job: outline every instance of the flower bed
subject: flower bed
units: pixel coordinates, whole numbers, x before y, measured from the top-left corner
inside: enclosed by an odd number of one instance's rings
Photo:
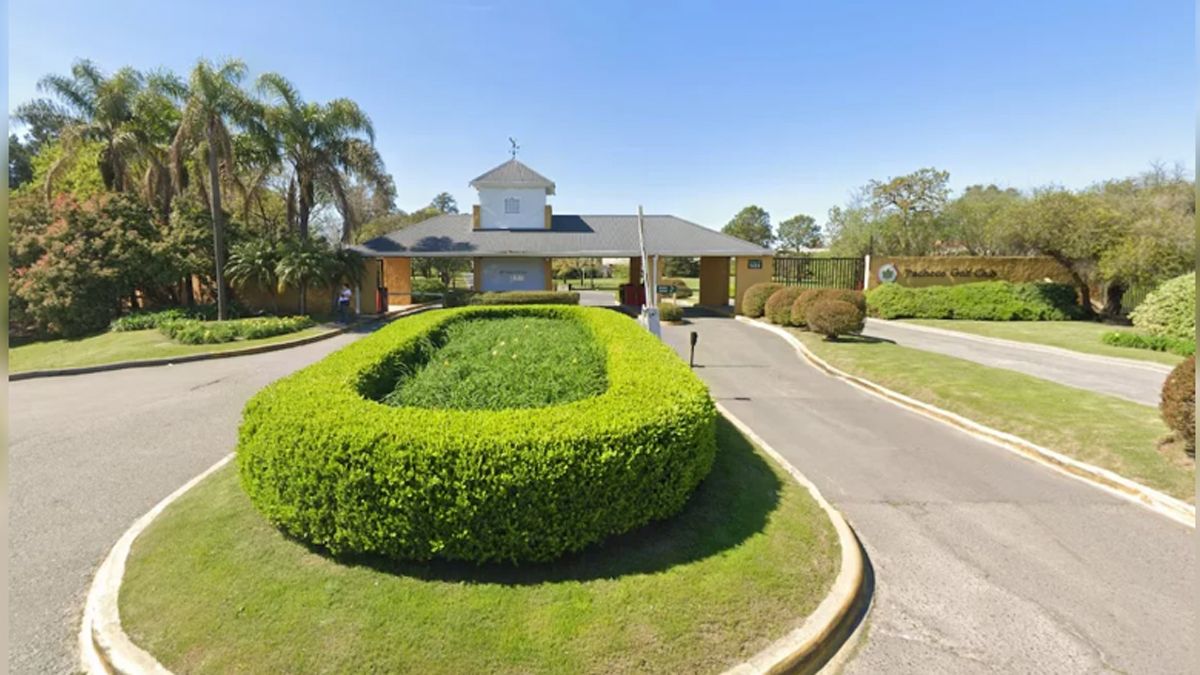
[[[710,469],[715,451],[715,408],[704,385],[670,349],[627,318],[609,310],[561,306],[459,308],[409,317],[263,390],[248,403],[237,449],[242,484],[259,511],[289,533],[335,552],[373,553],[401,559],[441,558],[477,561],[548,560],[677,512]],[[396,389],[402,374],[414,372],[453,323],[468,319],[531,317],[577,322],[604,351],[607,388],[597,396],[539,408],[466,410],[385,405],[379,400]]]

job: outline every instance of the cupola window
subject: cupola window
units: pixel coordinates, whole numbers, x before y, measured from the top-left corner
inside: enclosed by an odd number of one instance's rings
[[[504,208],[506,214],[520,214],[520,202],[519,198],[509,197],[504,200]]]

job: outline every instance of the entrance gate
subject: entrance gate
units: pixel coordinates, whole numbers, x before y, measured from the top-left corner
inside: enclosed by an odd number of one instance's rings
[[[856,290],[862,290],[864,286],[865,262],[864,258],[855,258],[775,257],[772,281],[788,285],[815,288],[842,288]]]

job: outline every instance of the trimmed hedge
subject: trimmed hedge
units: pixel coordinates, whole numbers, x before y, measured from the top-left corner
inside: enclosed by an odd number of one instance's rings
[[[669,322],[677,323],[683,321],[683,308],[672,302],[664,301],[659,303],[659,315],[661,320]]]
[[[1189,357],[1194,354],[1196,346],[1194,341],[1181,339],[1163,335],[1148,335],[1126,331],[1111,331],[1104,333],[1101,337],[1101,341],[1105,344],[1121,347],[1167,352]]]
[[[316,325],[309,316],[289,316],[287,317],[261,317],[223,321],[204,321],[193,319],[179,319],[160,322],[158,327],[159,331],[173,340],[186,344],[212,344],[243,340],[258,339],[295,332]]]
[[[742,315],[753,318],[763,317],[767,300],[777,290],[784,287],[783,283],[765,282],[750,286],[745,292],[742,299]]]
[[[869,291],[866,297],[869,313],[873,316],[888,319],[911,318],[1009,321],[1064,320],[1079,318],[1082,314],[1074,287],[1066,284],[1040,283],[1014,283],[1002,281],[991,281],[950,286],[935,286],[916,288],[903,287],[896,284],[885,284]]]
[[[1135,326],[1141,330],[1152,335],[1167,336],[1191,341],[1195,341],[1196,285],[1196,276],[1194,272],[1169,280],[1150,293],[1130,314],[1130,318]]]
[[[777,325],[791,325],[792,306],[797,299],[806,289],[798,286],[785,286],[772,293],[765,304],[764,313],[765,318],[770,322]]]
[[[1185,441],[1187,453],[1194,457],[1195,451],[1195,357],[1191,356],[1175,367],[1164,383],[1161,396],[1160,411],[1165,423]]]
[[[432,312],[405,318],[262,390],[246,405],[236,453],[242,485],[259,511],[288,533],[336,553],[354,552],[417,560],[436,558],[476,561],[546,561],[678,512],[711,467],[715,451],[715,408],[704,385],[668,347],[625,316],[602,308],[546,307],[474,307]],[[580,322],[605,351],[608,389],[598,396],[536,409],[456,410],[385,406],[377,400],[395,388],[399,372],[418,366],[430,343],[451,323],[465,318],[539,316]]]
[[[475,294],[469,298],[468,305],[522,305],[533,304],[578,305],[580,296],[578,292],[538,291],[505,291],[501,292],[486,292]]]
[[[109,330],[115,332],[145,330],[157,328],[164,322],[184,319],[215,320],[217,313],[216,305],[208,304],[202,304],[189,307],[176,307],[154,311],[147,311],[139,310],[113,320],[110,325]],[[231,303],[227,311],[231,318],[236,318],[243,312],[235,303]]]
[[[807,327],[813,332],[824,335],[828,339],[833,339],[841,335],[862,332],[864,325],[864,313],[852,303],[841,300],[824,298],[817,301],[807,310],[806,315]]]
[[[790,325],[798,327],[803,327],[807,325],[806,313],[809,308],[818,301],[825,300],[838,300],[852,304],[865,314],[866,310],[866,299],[864,294],[860,291],[848,289],[832,288],[823,288],[821,289],[808,289],[797,297],[791,308]]]

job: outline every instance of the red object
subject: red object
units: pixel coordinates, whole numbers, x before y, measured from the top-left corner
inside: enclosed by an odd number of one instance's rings
[[[381,314],[386,312],[388,308],[388,289],[385,287],[377,287],[376,300],[376,313]]]
[[[641,284],[623,284],[621,287],[622,304],[634,306],[641,306],[645,304],[645,287]]]

